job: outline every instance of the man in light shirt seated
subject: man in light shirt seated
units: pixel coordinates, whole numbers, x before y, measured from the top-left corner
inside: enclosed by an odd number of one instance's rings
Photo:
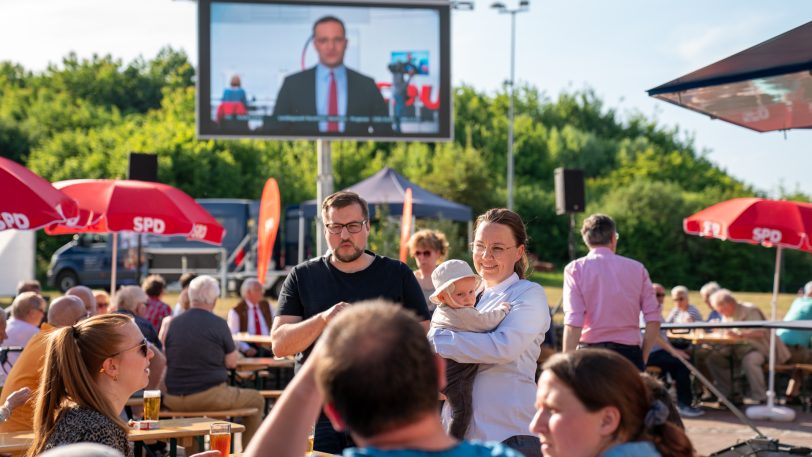
[[[731,378],[731,358],[734,363],[740,361],[743,370],[750,388],[749,399],[757,404],[767,400],[765,380],[762,366],[769,358],[769,331],[764,328],[753,328],[751,329],[733,329],[719,332],[729,338],[738,340],[738,344],[722,346],[714,349],[707,357],[707,365],[713,380],[719,389],[725,396],[729,397],[733,391],[733,382]],[[766,320],[764,314],[754,304],[738,302],[728,289],[720,289],[711,295],[710,300],[713,307],[722,317],[722,322]],[[780,339],[776,338],[775,355],[777,364],[784,363],[790,356],[789,352]],[[739,398],[733,397],[733,401],[738,402]]]
[[[679,323],[700,322],[704,321],[700,312],[694,305],[689,303],[689,292],[686,286],[678,285],[671,289],[671,296],[675,306],[666,318],[666,323]]]
[[[227,321],[232,334],[241,333],[247,333],[251,335],[269,335],[270,325],[273,321],[273,312],[268,301],[263,299],[263,286],[257,279],[249,278],[242,283],[240,290],[242,299],[228,312]],[[259,357],[272,356],[272,353],[260,345],[240,342],[238,346],[240,352],[247,357]]]
[[[11,319],[7,322],[6,331],[7,338],[2,342],[3,346],[12,347],[24,347],[33,336],[39,332],[39,327],[46,315],[47,302],[36,292],[31,291],[22,293],[16,296],[11,306]],[[8,372],[15,363],[19,356],[19,352],[10,351],[7,355],[7,359],[0,371],[0,386],[4,383]]]

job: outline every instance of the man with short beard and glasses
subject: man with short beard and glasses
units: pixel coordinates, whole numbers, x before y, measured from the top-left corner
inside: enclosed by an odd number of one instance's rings
[[[369,233],[369,213],[366,201],[355,193],[342,191],[328,196],[322,204],[322,217],[325,227],[325,234],[330,250],[326,255],[305,262],[295,267],[284,282],[278,301],[278,312],[274,320],[271,333],[273,351],[276,356],[297,355],[297,369],[307,359],[316,341],[330,320],[352,303],[370,299],[387,299],[415,312],[427,330],[430,317],[423,293],[414,275],[407,265],[399,261],[378,255],[366,249]],[[314,450],[340,455],[343,448],[354,446],[348,434],[334,431],[328,419],[322,413],[316,426]]]

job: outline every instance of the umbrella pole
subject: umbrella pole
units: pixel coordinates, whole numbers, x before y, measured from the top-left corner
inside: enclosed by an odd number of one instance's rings
[[[117,233],[113,231],[112,236],[112,255],[111,278],[110,290],[111,302],[115,294],[116,286],[117,255],[118,248],[117,243]]]
[[[765,419],[781,421],[792,421],[795,417],[795,412],[790,408],[774,405],[775,393],[774,387],[775,367],[775,328],[771,328],[770,332],[768,388],[767,395],[767,406],[754,406],[747,409],[747,415],[752,419]],[[778,295],[779,291],[782,254],[782,247],[779,245],[776,250],[776,255],[774,279],[773,292],[771,302],[771,320],[776,320]]]

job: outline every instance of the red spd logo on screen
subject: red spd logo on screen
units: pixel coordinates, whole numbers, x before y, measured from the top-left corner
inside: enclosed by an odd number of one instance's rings
[[[159,218],[145,217],[133,217],[133,231],[138,232],[143,232],[162,233],[165,231],[166,225],[164,220]]]
[[[207,226],[199,224],[195,224],[190,235],[190,238],[195,239],[204,239],[207,233]]]
[[[752,239],[759,243],[770,243],[775,244],[780,242],[782,238],[782,233],[778,230],[766,228],[757,227],[753,229],[753,235]]]
[[[0,212],[0,230],[13,229],[28,229],[30,226],[30,222],[28,218],[25,214],[18,213]]]

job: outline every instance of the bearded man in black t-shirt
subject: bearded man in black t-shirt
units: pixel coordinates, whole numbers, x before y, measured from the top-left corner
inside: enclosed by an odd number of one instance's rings
[[[407,265],[399,261],[378,255],[365,249],[369,235],[369,213],[366,201],[355,193],[341,191],[328,196],[322,204],[322,217],[325,227],[325,236],[331,251],[324,256],[304,262],[293,269],[283,284],[278,303],[278,311],[271,330],[273,351],[276,356],[297,355],[297,365],[304,363],[314,344],[330,320],[352,303],[369,299],[384,298],[414,311],[427,329],[430,317],[423,293],[414,275]],[[352,445],[348,435],[334,431],[323,414],[316,426],[314,450],[335,454]]]

